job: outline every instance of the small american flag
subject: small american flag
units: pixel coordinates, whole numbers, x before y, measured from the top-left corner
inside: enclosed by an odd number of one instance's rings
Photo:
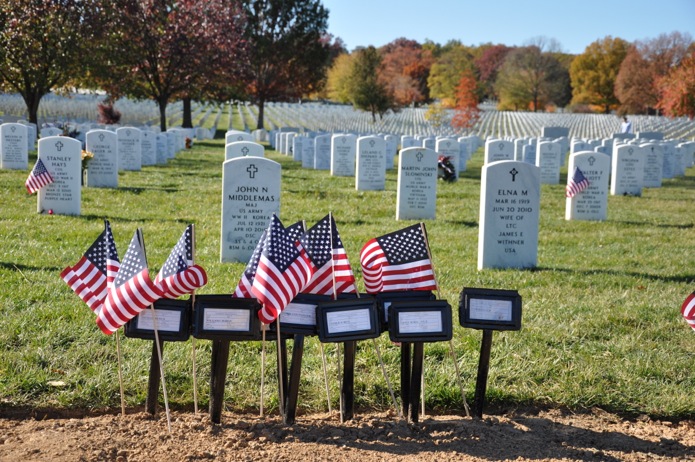
[[[311,262],[301,244],[291,240],[277,216],[273,215],[267,233],[251,289],[252,293],[263,305],[258,318],[266,324],[272,323],[292,300],[298,294],[304,289],[312,277],[313,269]]]
[[[33,194],[45,186],[54,182],[53,178],[46,168],[41,159],[38,159],[25,183],[25,185],[29,194]]]
[[[577,167],[575,167],[574,172],[571,178],[570,178],[566,187],[566,197],[571,198],[578,194],[588,187],[590,183],[581,170]]]
[[[290,239],[293,242],[300,240],[300,237],[304,234],[305,230],[304,221],[299,221],[285,228]]]
[[[365,286],[367,293],[372,294],[384,291],[436,290],[436,283],[422,224],[417,224],[389,234],[370,240],[363,246],[360,257]]]
[[[301,292],[312,294],[333,295],[335,285],[335,294],[356,292],[355,281],[347,256],[332,216],[329,214],[307,231],[300,241],[310,259],[315,267],[315,272],[307,287]]]
[[[267,234],[267,230],[264,230],[258,242],[234,292],[233,296],[239,298],[255,298],[251,291],[252,285],[254,279]]]
[[[61,277],[76,294],[95,312],[99,311],[107,293],[109,268],[113,277],[119,266],[119,262],[109,222],[105,220],[105,228],[76,265],[66,267],[61,273]]]
[[[188,225],[153,282],[158,285],[162,291],[162,298],[176,298],[185,294],[192,293],[194,290],[203,286],[207,283],[207,276],[205,270],[201,267],[193,263],[193,254],[192,243],[193,225]]]
[[[695,330],[695,291],[687,297],[683,303],[681,308],[681,312],[687,323]]]
[[[133,237],[118,271],[112,285],[109,288],[102,309],[98,311],[96,323],[105,334],[110,335],[127,322],[162,296],[161,289],[150,280],[145,254],[141,240],[142,239],[139,229]]]

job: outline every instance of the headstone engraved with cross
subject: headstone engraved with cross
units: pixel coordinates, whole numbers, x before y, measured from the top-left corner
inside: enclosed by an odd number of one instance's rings
[[[644,169],[643,186],[647,188],[660,188],[662,184],[663,156],[662,146],[658,143],[649,143],[640,146],[644,154]]]
[[[42,160],[47,170],[53,178],[54,182],[40,189],[38,193],[37,204],[37,212],[42,213],[48,213],[66,215],[80,215],[81,209],[81,158],[82,144],[77,140],[69,137],[55,136],[40,139],[38,145],[38,158]]]
[[[332,136],[331,143],[331,176],[355,176],[356,149],[356,136],[349,134],[337,134]]]
[[[394,167],[394,160],[398,150],[398,138],[394,135],[385,135],[384,139],[386,146],[386,169],[391,171]]]
[[[119,170],[136,171],[141,171],[141,131],[133,127],[122,127],[116,130],[116,134],[118,138],[118,166]]]
[[[628,144],[614,146],[612,160],[610,195],[624,195],[641,196],[642,192],[644,175],[645,156],[642,148],[636,145]]]
[[[571,198],[566,198],[565,220],[580,220],[603,221],[607,219],[607,205],[611,160],[609,156],[597,152],[585,151],[576,153],[570,156],[568,168],[568,182],[577,166],[589,183],[588,187]]]
[[[399,156],[397,191],[396,220],[435,219],[436,209],[437,169],[437,162],[438,154],[434,151],[423,148],[414,147],[401,150]]]
[[[225,145],[235,142],[246,141],[251,142],[255,142],[253,135],[249,133],[243,131],[235,130],[228,130],[225,135]]]
[[[156,142],[156,133],[149,130],[141,130],[141,166],[149,166],[156,165],[157,161]]]
[[[461,164],[460,158],[461,152],[459,141],[449,138],[441,138],[436,141],[435,150],[438,154],[450,158],[451,163],[455,166],[455,177],[458,178]]]
[[[5,169],[27,170],[28,166],[28,131],[26,126],[18,123],[5,123],[0,125],[0,168]]]
[[[478,253],[478,269],[493,268],[526,268],[535,267],[537,263],[540,198],[540,172],[538,167],[524,162],[510,161],[500,161],[488,164],[482,167]]]
[[[561,162],[561,146],[557,143],[549,141],[542,141],[537,144],[536,166],[540,167],[541,183],[544,184],[558,184],[559,182]]]
[[[167,163],[168,157],[168,138],[166,133],[156,133],[156,161],[157,165],[163,165]]]
[[[672,142],[666,141],[662,141],[660,144],[662,148],[663,156],[662,177],[668,179],[676,177],[676,165],[675,167],[676,160],[675,151],[675,147]]]
[[[490,139],[485,144],[485,164],[486,164],[498,161],[509,160],[514,160],[514,144],[510,141],[498,139]]]
[[[357,153],[356,162],[355,185],[355,190],[385,190],[386,155],[386,149],[385,142],[381,137],[375,136],[366,136],[357,139]]]
[[[225,160],[243,157],[265,157],[265,150],[262,145],[251,141],[238,141],[230,143],[225,146]]]
[[[93,187],[114,188],[118,188],[118,138],[116,133],[110,131],[97,129],[99,130],[90,130],[86,135],[86,149],[93,153],[94,157],[87,164],[88,173],[86,186]]]
[[[330,170],[331,166],[331,145],[332,135],[330,134],[318,135],[314,140],[314,161],[313,168],[316,170]]]
[[[223,165],[222,191],[221,262],[248,262],[260,237],[267,226],[273,214],[280,215],[281,167],[279,163],[262,157],[241,157],[225,161]]]

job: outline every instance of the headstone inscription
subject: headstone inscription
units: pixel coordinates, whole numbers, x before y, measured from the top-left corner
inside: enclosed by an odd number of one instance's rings
[[[54,136],[40,139],[38,145],[38,158],[42,160],[46,168],[53,178],[54,182],[40,189],[38,193],[37,204],[37,213],[50,213],[64,215],[80,215],[81,209],[81,156],[82,146],[80,141],[69,137]]]
[[[110,131],[100,130],[90,130],[86,135],[86,149],[93,153],[93,157],[89,162],[87,168],[87,180],[86,185],[90,187],[118,188],[118,137],[116,133]]]
[[[263,146],[255,142],[249,141],[238,141],[227,144],[225,147],[225,160],[242,157],[265,157],[265,150]]]
[[[661,145],[656,143],[649,143],[645,145],[641,145],[641,148],[644,154],[644,169],[643,186],[647,188],[660,188],[662,183],[663,153]]]
[[[225,161],[223,165],[222,195],[221,246],[221,262],[248,262],[259,239],[274,213],[279,216],[280,208],[281,178],[281,165],[269,159],[256,157],[241,157]]]
[[[391,171],[394,167],[394,160],[398,150],[398,138],[394,135],[385,135],[384,138],[386,145],[386,169]]]
[[[157,161],[156,142],[156,136],[157,136],[154,132],[147,130],[143,130],[141,133],[141,166],[147,166],[156,165]]]
[[[27,170],[28,166],[28,132],[26,126],[18,123],[4,123],[0,125],[0,168],[5,169]]]
[[[331,150],[332,134],[318,135],[314,140],[314,161],[313,168],[317,170],[330,170],[331,166]]]
[[[118,139],[118,166],[119,170],[136,171],[141,171],[141,131],[133,127],[120,127],[116,132]]]
[[[540,198],[540,171],[538,167],[524,162],[510,161],[499,161],[484,165],[482,169],[478,253],[478,269],[493,268],[524,268],[535,267],[537,263]]]
[[[565,220],[581,220],[604,221],[607,216],[607,203],[611,160],[609,156],[595,152],[585,151],[571,155],[568,167],[568,183],[577,166],[589,183],[585,189],[574,196],[566,198]]]
[[[356,157],[355,190],[385,190],[386,153],[386,147],[383,138],[376,136],[359,137],[356,142]]]
[[[509,160],[514,160],[514,147],[512,142],[510,141],[498,139],[490,139],[485,144],[485,164],[486,164],[498,161]]]
[[[157,133],[156,136],[156,162],[159,166],[167,163],[168,155],[168,136],[164,133]]]
[[[663,156],[662,177],[668,179],[676,177],[676,168],[675,164],[676,162],[674,145],[668,141],[660,142],[662,149]]]
[[[619,145],[614,147],[612,159],[610,195],[628,195],[641,196],[643,186],[645,158],[643,151],[639,146],[629,144]]]
[[[416,147],[400,150],[399,158],[397,188],[397,201],[396,220],[422,219],[435,219],[436,207],[437,172],[437,162],[438,154],[431,150]]]
[[[167,158],[170,159],[175,157],[177,151],[179,150],[178,147],[179,140],[177,134],[173,131],[169,130],[165,133],[167,137]]]
[[[337,134],[332,136],[331,143],[331,176],[354,176],[355,172],[356,144],[356,136],[349,134]]]
[[[558,184],[559,180],[561,163],[560,156],[560,144],[549,141],[542,141],[537,144],[536,165],[540,168],[541,182],[543,184]]]
[[[302,150],[300,153],[300,160],[303,168],[313,168],[314,162],[315,148],[315,144],[314,137],[306,137],[304,143],[302,143]]]

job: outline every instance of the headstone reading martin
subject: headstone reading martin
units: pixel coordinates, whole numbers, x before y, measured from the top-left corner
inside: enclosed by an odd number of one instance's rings
[[[482,167],[478,254],[478,269],[493,268],[526,268],[535,267],[537,262],[540,197],[540,172],[538,167],[523,162],[511,161],[498,161],[486,165]]]
[[[280,215],[281,169],[280,164],[269,159],[257,157],[241,157],[225,161],[223,166],[221,238],[221,262],[248,262],[262,233],[266,228],[273,214]]]
[[[415,147],[405,149],[400,151],[399,158],[397,188],[397,205],[396,216],[397,220],[435,219],[436,205],[437,173],[437,153],[428,149]]]
[[[82,146],[80,141],[69,137],[54,136],[40,139],[38,145],[38,158],[42,160],[47,170],[53,178],[54,182],[40,189],[38,193],[37,208],[38,213],[49,213],[65,215],[80,215],[81,209],[81,156]]]

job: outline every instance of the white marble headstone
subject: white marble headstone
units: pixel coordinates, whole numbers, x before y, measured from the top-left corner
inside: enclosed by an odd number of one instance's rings
[[[141,166],[147,166],[156,165],[157,161],[156,140],[156,134],[148,130],[141,131]]]
[[[490,139],[485,144],[485,164],[505,160],[514,160],[514,147],[512,142],[510,141],[498,139]]]
[[[18,123],[4,123],[0,125],[0,168],[7,169],[26,170],[28,167],[28,134],[26,126]]]
[[[281,173],[281,164],[269,159],[257,157],[241,157],[225,161],[223,165],[222,192],[221,247],[221,262],[248,262],[259,239],[274,214],[280,215]]]
[[[451,163],[455,166],[455,177],[458,178],[461,164],[461,151],[459,142],[457,140],[450,138],[441,138],[436,141],[434,150],[440,155],[450,158]],[[465,160],[464,162],[464,172],[465,170]]]
[[[88,162],[87,186],[91,187],[118,188],[118,136],[113,132],[105,130],[90,130],[86,135],[86,149],[93,153],[94,157]]]
[[[645,166],[645,153],[643,149],[637,145],[626,144],[615,146],[613,150],[611,176],[610,195],[628,195],[641,196],[642,192]]]
[[[331,143],[331,176],[355,176],[356,149],[356,136],[349,134],[337,134],[332,136]]]
[[[38,144],[38,158],[42,160],[47,170],[53,178],[54,182],[38,190],[37,209],[38,213],[50,213],[62,215],[80,215],[81,211],[81,156],[82,146],[80,141],[69,137],[57,136],[41,138]]]
[[[137,171],[141,171],[141,130],[133,127],[120,127],[116,132],[118,139],[118,166],[119,170]]]
[[[549,141],[542,141],[537,144],[536,151],[536,166],[540,167],[541,183],[544,184],[558,184],[559,180],[561,163],[560,154],[561,148],[559,144]]]
[[[227,144],[225,147],[225,160],[228,160],[241,157],[265,157],[265,149],[262,145],[252,141],[237,141]]]
[[[156,136],[156,162],[159,166],[167,163],[169,149],[168,146],[168,138],[166,133],[157,133]]]
[[[540,171],[538,167],[524,162],[510,161],[499,161],[484,165],[482,169],[478,253],[478,269],[493,268],[526,268],[535,267],[537,263],[540,198]]]
[[[332,135],[328,134],[317,136],[314,140],[314,161],[313,168],[317,170],[330,170],[331,166],[331,143]]]
[[[604,154],[588,151],[571,154],[568,169],[568,185],[576,165],[589,182],[589,185],[582,191],[570,198],[566,198],[565,220],[580,220],[603,221],[607,219],[607,203],[611,162],[610,157]]]
[[[436,209],[437,173],[437,162],[438,154],[434,151],[423,148],[414,147],[401,150],[399,156],[397,188],[396,220],[425,219],[435,219]]]
[[[375,136],[358,137],[356,144],[356,157],[355,190],[381,190],[385,189],[386,154],[386,144],[382,137]]]

